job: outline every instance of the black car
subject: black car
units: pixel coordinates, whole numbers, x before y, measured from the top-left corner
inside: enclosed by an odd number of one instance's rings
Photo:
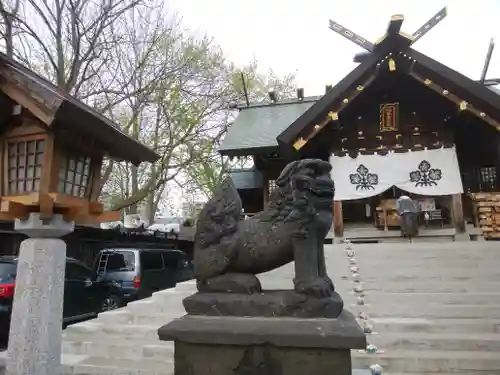
[[[67,325],[75,322],[92,318],[102,311],[108,296],[116,293],[114,286],[95,280],[95,273],[89,268],[82,263],[72,258],[67,258],[66,263],[64,292],[63,313],[63,325]],[[17,257],[11,256],[0,256],[0,335],[2,340],[8,337],[17,270]]]
[[[114,248],[101,250],[95,261],[95,268],[98,280],[115,285],[121,293],[114,295],[110,295],[105,306],[105,311],[120,307],[131,301],[149,297],[154,292],[176,286],[177,282],[193,279],[193,274],[187,254],[180,250],[158,249]]]

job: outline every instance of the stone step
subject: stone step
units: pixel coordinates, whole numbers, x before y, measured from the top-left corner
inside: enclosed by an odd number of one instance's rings
[[[494,252],[497,250],[497,246],[494,242],[472,243],[464,243],[451,242],[447,243],[436,243],[438,244],[429,243],[424,246],[409,243],[391,244],[376,243],[368,244],[350,244],[353,249],[357,248],[362,249],[368,253],[383,252],[392,254],[396,257],[400,254],[410,252],[420,254],[434,253],[438,251],[442,253],[449,251],[457,253],[461,253],[472,254],[486,252]],[[338,245],[328,246],[328,250],[326,253],[340,249],[344,249],[349,245],[345,244],[336,244]]]
[[[152,295],[153,299],[154,297],[163,296],[168,296],[174,298],[179,297],[177,298],[182,298],[190,295],[197,292],[197,290],[196,286],[191,284],[190,286],[178,284],[176,287],[155,292]]]
[[[89,341],[72,341],[64,340],[62,347],[63,353],[77,355],[85,355],[91,357],[99,357],[113,359],[150,360],[173,360],[174,356],[174,346],[172,342],[137,340],[121,340],[114,338]]]
[[[500,304],[482,305],[441,305],[437,304],[405,305],[398,304],[388,305],[381,303],[375,303],[349,308],[353,312],[357,312],[361,311],[366,312],[368,316],[375,317],[410,318],[445,318],[452,319],[456,318],[479,319],[500,319]]]
[[[392,282],[376,280],[372,281],[366,280],[361,273],[361,281],[363,286],[366,291],[377,291],[387,293],[443,293],[496,293],[499,291],[498,282],[489,282],[485,281],[477,282],[450,281],[444,282],[429,281],[425,279],[419,280]],[[344,275],[349,278],[351,275]]]
[[[174,289],[170,289],[169,293],[165,293],[159,292],[154,293],[151,299],[154,301],[171,303],[178,304],[182,305],[182,300],[187,297],[197,292],[197,290],[189,291],[178,291]]]
[[[184,308],[182,304],[182,300],[178,301],[173,301],[161,300],[149,298],[143,300],[134,302],[127,305],[126,311],[133,313],[141,313],[146,312],[151,313],[168,312],[172,312],[176,311],[180,314],[184,313]]]
[[[409,253],[387,253],[372,251],[358,251],[353,248],[354,254],[349,254],[361,265],[372,267],[374,269],[380,269],[389,270],[391,264],[398,267],[421,268],[427,265],[432,269],[437,269],[441,266],[446,266],[450,263],[450,269],[463,269],[466,264],[470,264],[473,267],[480,267],[484,266],[489,270],[495,270],[491,262],[500,260],[500,254],[496,251],[487,253],[483,252],[473,254],[467,253],[459,253],[451,252],[447,254],[437,251],[422,255]],[[334,259],[337,263],[341,259],[348,260],[348,254],[344,253],[328,257],[329,262],[334,267]],[[387,259],[391,257],[390,261]]]
[[[179,312],[163,312],[147,311],[133,312],[125,310],[118,310],[116,311],[99,314],[98,322],[105,324],[123,324],[146,325],[156,326],[160,327],[172,320],[180,317],[184,315],[185,311]]]
[[[99,323],[120,324],[132,324],[132,315],[128,312],[126,307],[122,308],[116,310],[100,313],[95,321],[98,321]]]
[[[352,257],[356,259],[360,262],[368,265],[372,264],[377,267],[389,268],[389,264],[403,264],[413,267],[420,267],[427,265],[432,268],[450,264],[450,268],[460,267],[466,264],[477,265],[487,265],[489,269],[494,269],[488,261],[500,259],[500,254],[496,251],[470,251],[466,252],[453,250],[448,252],[437,250],[433,250],[421,253],[413,251],[394,251],[390,252],[364,248],[360,249],[352,248],[351,253],[347,253],[348,250],[343,249],[338,253],[326,255],[326,259],[345,259]],[[389,261],[388,255],[391,257]]]
[[[368,272],[358,266],[359,270],[358,273],[362,280],[381,283],[412,282],[429,282],[431,281],[437,283],[472,282],[484,282],[489,283],[500,280],[500,274],[498,273],[487,272],[476,271],[476,273],[462,273],[458,272],[449,274],[433,272],[423,272],[419,275],[419,271],[412,270],[408,270],[379,274],[372,272],[374,271]],[[349,276],[347,270],[342,276]]]
[[[374,326],[374,331],[382,334],[400,332],[417,332],[440,333],[500,333],[500,320],[482,319],[436,319],[414,318],[372,318],[370,323]],[[361,320],[358,324],[362,325]]]
[[[381,257],[381,255],[390,255],[392,259],[396,260],[406,258],[418,258],[424,261],[433,258],[440,260],[445,258],[470,260],[475,259],[479,260],[487,258],[500,258],[500,255],[495,247],[495,244],[485,246],[482,244],[469,244],[465,247],[452,243],[447,244],[427,244],[424,246],[416,246],[412,244],[385,245],[383,244],[368,244],[364,245],[360,244],[352,245],[350,250],[353,251],[355,256],[362,255],[366,259],[374,259],[380,262],[383,260],[387,261],[388,258]],[[346,255],[338,252],[348,251],[347,246],[336,246],[333,251],[325,251],[326,260],[339,255]]]
[[[405,373],[399,372],[398,373],[392,372],[387,372],[383,370],[383,375],[443,375],[443,372],[435,373],[437,372],[403,372]],[[468,371],[467,372],[457,371],[453,372],[454,374],[461,375],[493,375],[493,372],[487,371],[483,371],[479,370],[474,372]],[[366,370],[369,372],[365,374],[367,375],[372,375],[370,370]],[[447,371],[446,374],[450,374]],[[353,375],[355,375],[354,372]]]
[[[92,365],[74,365],[72,366],[64,366],[61,375],[174,375],[173,369],[171,370],[160,371],[152,370],[135,369],[131,369],[120,367],[111,367]]]
[[[96,320],[91,321],[76,325],[70,326],[64,331],[63,336],[66,339],[70,339],[74,337],[95,337],[96,339],[103,338],[111,338],[117,336],[122,337],[125,339],[148,339],[157,340],[158,338],[157,331],[159,327],[155,325],[144,325],[122,324],[105,324]]]
[[[401,350],[431,350],[454,351],[467,351],[500,352],[500,334],[476,334],[472,333],[464,334],[451,333],[445,334],[441,333],[437,334],[433,334],[425,332],[409,332],[387,333],[385,332],[378,335],[370,335],[367,337],[368,343],[376,346],[377,348],[388,351]]]
[[[92,356],[74,365],[76,368],[86,366],[91,366],[110,369],[109,374],[115,375],[120,374],[120,372],[116,373],[115,370],[119,369],[120,371],[127,370],[124,374],[134,373],[143,375],[142,371],[150,371],[156,375],[157,373],[166,374],[172,373],[174,369],[174,363],[173,359],[166,358],[155,360],[150,359],[148,360],[138,360],[119,358],[111,358]],[[141,371],[139,373],[134,371]],[[79,374],[85,374],[84,372]]]
[[[403,268],[420,269],[427,269],[431,270],[442,271],[444,265],[449,270],[479,269],[484,267],[489,270],[497,271],[489,258],[476,257],[468,259],[453,257],[449,258],[444,261],[439,257],[431,256],[419,258],[417,263],[413,257],[402,257],[392,256],[391,260],[376,258],[360,252],[354,252],[354,256],[352,257],[358,265],[370,268],[376,270],[391,270],[395,266]],[[347,264],[349,257],[347,255],[337,258],[342,260]]]
[[[195,291],[196,289],[196,281],[194,280],[188,280],[190,281],[180,282],[182,283],[177,283],[174,289],[178,291],[183,291],[181,290],[190,291]]]
[[[488,305],[498,303],[500,302],[500,293],[427,293],[421,293],[417,292],[413,293],[384,293],[377,291],[372,291],[368,294],[367,292],[365,299],[365,302],[371,304],[382,302],[387,305],[391,305],[397,303],[405,305],[415,304],[416,305],[429,304],[456,305],[461,305],[465,302],[469,305]]]
[[[469,373],[480,372],[484,375],[497,374],[500,367],[500,357],[498,353],[490,352],[448,351],[427,351],[415,350],[411,351],[397,350],[388,350],[387,352],[374,354],[361,353],[357,351],[352,351],[352,363],[354,368],[369,368],[370,364],[380,364],[384,370],[384,374],[399,373],[426,373],[430,372],[439,373]]]

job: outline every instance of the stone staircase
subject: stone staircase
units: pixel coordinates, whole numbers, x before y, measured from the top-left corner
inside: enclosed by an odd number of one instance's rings
[[[373,354],[353,352],[353,367],[366,368],[376,363],[382,366],[387,374],[432,374],[455,373],[471,375],[499,374],[500,365],[500,247],[497,243],[476,242],[387,244],[351,245],[365,295],[364,306],[357,306],[349,264],[344,252],[346,245],[337,245],[338,251],[328,251],[331,273],[342,277],[337,282],[337,287],[344,299],[347,308],[354,312],[362,312],[367,315],[375,333],[367,336],[368,343],[376,346],[380,352]]]
[[[339,293],[343,296],[346,308],[355,313],[364,312],[372,323],[375,334],[368,335],[368,341],[379,349],[379,353],[369,354],[353,350],[353,368],[368,369],[371,364],[381,364],[385,375],[433,375],[451,373],[462,375],[491,375],[500,373],[500,248],[497,243],[479,242],[439,242],[434,243],[394,244],[362,244],[352,245],[365,294],[365,306],[357,306],[344,245],[328,245],[326,249],[328,267]],[[100,314],[97,319],[68,327],[64,334],[63,352],[64,374],[85,375],[173,375],[173,343],[159,341],[156,332],[159,327],[171,320],[183,315],[182,299],[195,291],[195,284],[191,281],[179,284],[175,289],[158,292],[148,299],[132,303],[121,309]],[[293,264],[260,276],[264,288],[292,288]]]
[[[189,281],[177,285],[176,289],[171,289],[155,293],[151,298],[131,303],[126,307],[116,310],[99,314],[97,319],[81,323],[68,327],[63,334],[63,352],[64,374],[87,375],[173,375],[173,343],[159,341],[157,333],[158,328],[170,321],[185,314],[182,305],[183,299],[197,290],[194,281]]]

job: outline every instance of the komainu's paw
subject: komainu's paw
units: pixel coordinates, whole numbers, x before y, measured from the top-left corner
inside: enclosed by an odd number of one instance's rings
[[[331,297],[334,292],[334,285],[329,277],[325,277],[309,281],[300,281],[294,280],[295,288],[296,292],[309,295],[318,298],[324,298]]]
[[[200,281],[197,284],[199,292],[214,293],[224,292],[229,293],[235,293],[250,294],[263,292],[259,279],[254,275],[248,274],[229,273]]]

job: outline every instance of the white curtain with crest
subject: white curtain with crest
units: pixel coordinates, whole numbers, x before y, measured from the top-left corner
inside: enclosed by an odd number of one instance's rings
[[[332,178],[335,183],[335,200],[351,200],[371,197],[379,194],[395,186],[405,191],[421,195],[434,196],[463,193],[463,189],[455,147],[431,150],[411,151],[403,153],[389,153],[385,155],[360,155],[354,159],[349,156],[338,157],[332,155],[330,161],[332,168]]]

